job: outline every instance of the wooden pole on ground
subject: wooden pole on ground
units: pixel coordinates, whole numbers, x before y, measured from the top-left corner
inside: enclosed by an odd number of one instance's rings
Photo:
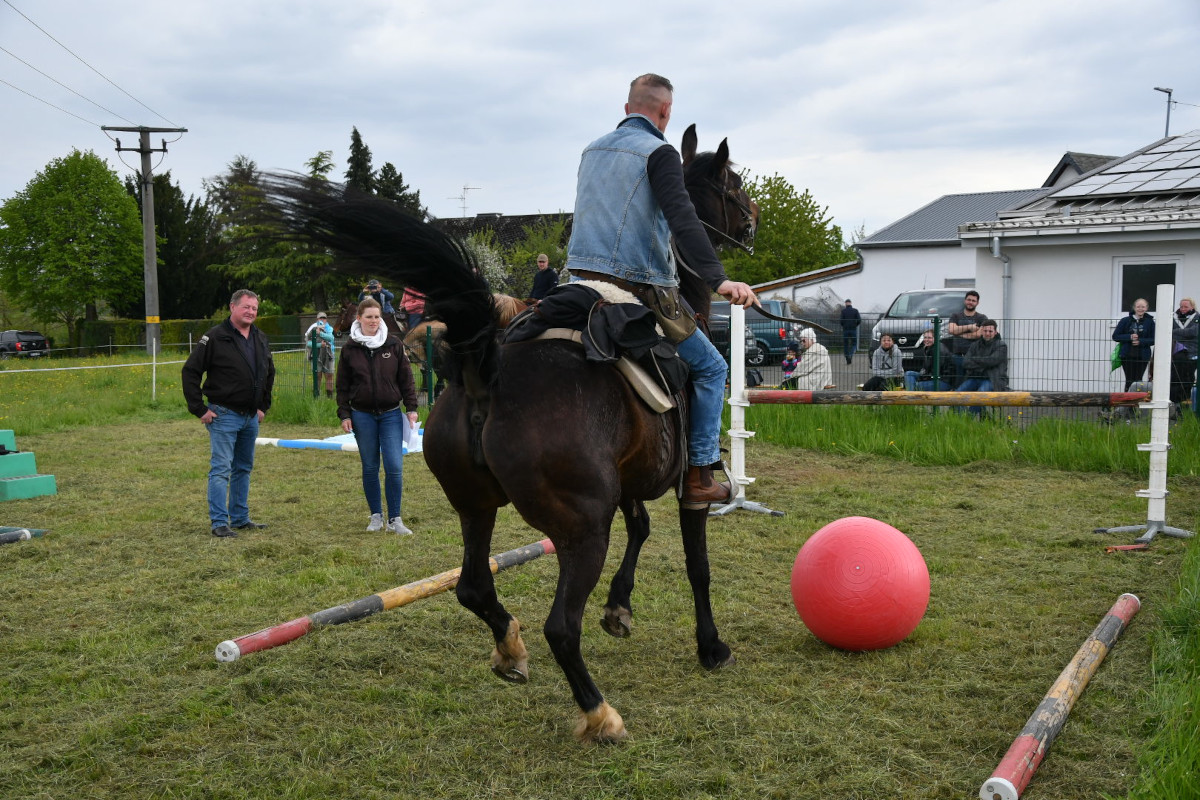
[[[461,571],[461,567],[436,575],[249,634],[219,643],[214,654],[219,662],[234,662],[245,654],[272,648],[298,639],[317,627],[349,622],[422,599],[446,591],[457,584]],[[549,538],[506,552],[489,559],[492,573],[524,563],[542,555],[556,552]]]
[[[1140,609],[1140,601],[1135,595],[1127,593],[1121,595],[1057,679],[1036,709],[991,776],[981,787],[979,793],[980,800],[1017,800],[1030,781],[1065,722],[1073,705],[1104,658],[1124,629]]]

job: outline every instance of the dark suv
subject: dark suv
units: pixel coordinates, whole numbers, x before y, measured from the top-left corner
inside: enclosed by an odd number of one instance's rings
[[[45,354],[49,348],[46,338],[41,334],[34,331],[9,330],[0,332],[0,359],[6,359],[13,356],[24,357],[39,357]]]
[[[886,333],[891,335],[895,344],[902,349],[905,369],[912,367],[913,352],[919,345],[923,332],[932,327],[932,316],[937,315],[940,319],[941,331],[940,336],[943,341],[949,337],[948,329],[949,316],[964,309],[963,300],[968,289],[940,289],[936,290],[919,290],[902,292],[894,301],[872,330],[870,348],[872,352],[879,347],[881,335]]]
[[[746,363],[750,366],[761,366],[770,360],[776,362],[781,360],[787,348],[793,345],[802,327],[795,323],[784,323],[769,319],[752,307],[745,311],[746,329]],[[728,301],[714,301],[711,308],[709,323],[712,340],[718,350],[728,358],[730,344],[730,313]],[[760,299],[765,310],[778,316],[793,316],[786,302],[778,299]]]

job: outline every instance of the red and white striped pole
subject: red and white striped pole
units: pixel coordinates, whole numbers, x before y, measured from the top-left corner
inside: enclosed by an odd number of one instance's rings
[[[1063,725],[1073,705],[1104,658],[1124,629],[1140,609],[1140,601],[1135,595],[1127,593],[1121,595],[1060,675],[1012,744],[991,777],[983,783],[979,793],[980,800],[1017,800],[1032,778]]]
[[[216,647],[215,656],[219,662],[233,662],[246,654],[272,648],[298,639],[318,627],[349,622],[422,599],[447,590],[457,584],[461,571],[460,567],[430,577],[302,617],[230,640],[223,641]],[[545,554],[553,554],[555,550],[549,538],[500,554],[489,559],[492,573],[523,563]]]

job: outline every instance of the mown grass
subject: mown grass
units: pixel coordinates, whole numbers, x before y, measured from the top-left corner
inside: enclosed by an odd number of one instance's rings
[[[957,798],[974,797],[1048,687],[1121,592],[1137,593],[1145,607],[1102,665],[1025,796],[1033,800],[1124,795],[1135,783],[1138,761],[1170,714],[1153,670],[1155,649],[1178,634],[1172,616],[1186,543],[1160,538],[1149,552],[1106,555],[1093,527],[1137,521],[1146,513],[1136,478],[981,461],[955,472],[866,454],[827,454],[756,441],[748,457],[754,496],[787,513],[783,518],[739,512],[710,524],[716,620],[740,660],[733,668],[706,674],[695,661],[692,606],[669,500],[651,504],[656,527],[638,573],[633,638],[615,641],[599,630],[599,591],[586,614],[583,649],[599,685],[628,723],[633,738],[619,747],[582,747],[569,736],[575,713],[568,689],[539,632],[557,579],[554,558],[545,557],[499,575],[498,590],[526,627],[533,672],[530,686],[509,686],[491,676],[485,628],[446,594],[222,665],[212,657],[217,642],[449,569],[461,558],[457,521],[419,457],[406,460],[405,515],[415,537],[367,534],[355,457],[341,452],[260,449],[253,482],[252,509],[271,529],[225,542],[208,537],[204,506],[207,439],[195,419],[146,419],[21,436],[18,440],[59,483],[59,495],[4,503],[5,523],[53,529],[47,537],[0,548],[0,636],[7,665],[0,679],[0,797],[310,798],[349,797],[709,798]],[[797,549],[819,526],[850,513],[878,517],[909,533],[926,558],[934,585],[929,613],[911,638],[886,652],[853,655],[830,649],[807,633],[791,605],[787,578]],[[1200,479],[1173,479],[1174,524],[1195,528]],[[501,512],[493,552],[540,539],[507,508]],[[263,436],[324,436],[329,430],[267,420]]]

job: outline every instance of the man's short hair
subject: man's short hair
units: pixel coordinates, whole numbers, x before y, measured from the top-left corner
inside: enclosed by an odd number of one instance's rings
[[[979,328],[987,327],[990,326],[995,328],[998,327],[996,321],[990,318],[984,317],[976,323]]]
[[[967,297],[974,296],[978,302],[980,298],[978,291],[972,289],[968,290],[964,296],[964,300]]]
[[[652,73],[648,73],[638,77],[631,81],[628,102],[630,106],[640,108],[660,102],[662,89],[673,95],[674,88],[670,81],[663,76]]]
[[[250,297],[256,300],[259,300],[259,296],[253,291],[246,289],[239,289],[234,292],[231,298],[230,305],[236,305],[243,297]]]

